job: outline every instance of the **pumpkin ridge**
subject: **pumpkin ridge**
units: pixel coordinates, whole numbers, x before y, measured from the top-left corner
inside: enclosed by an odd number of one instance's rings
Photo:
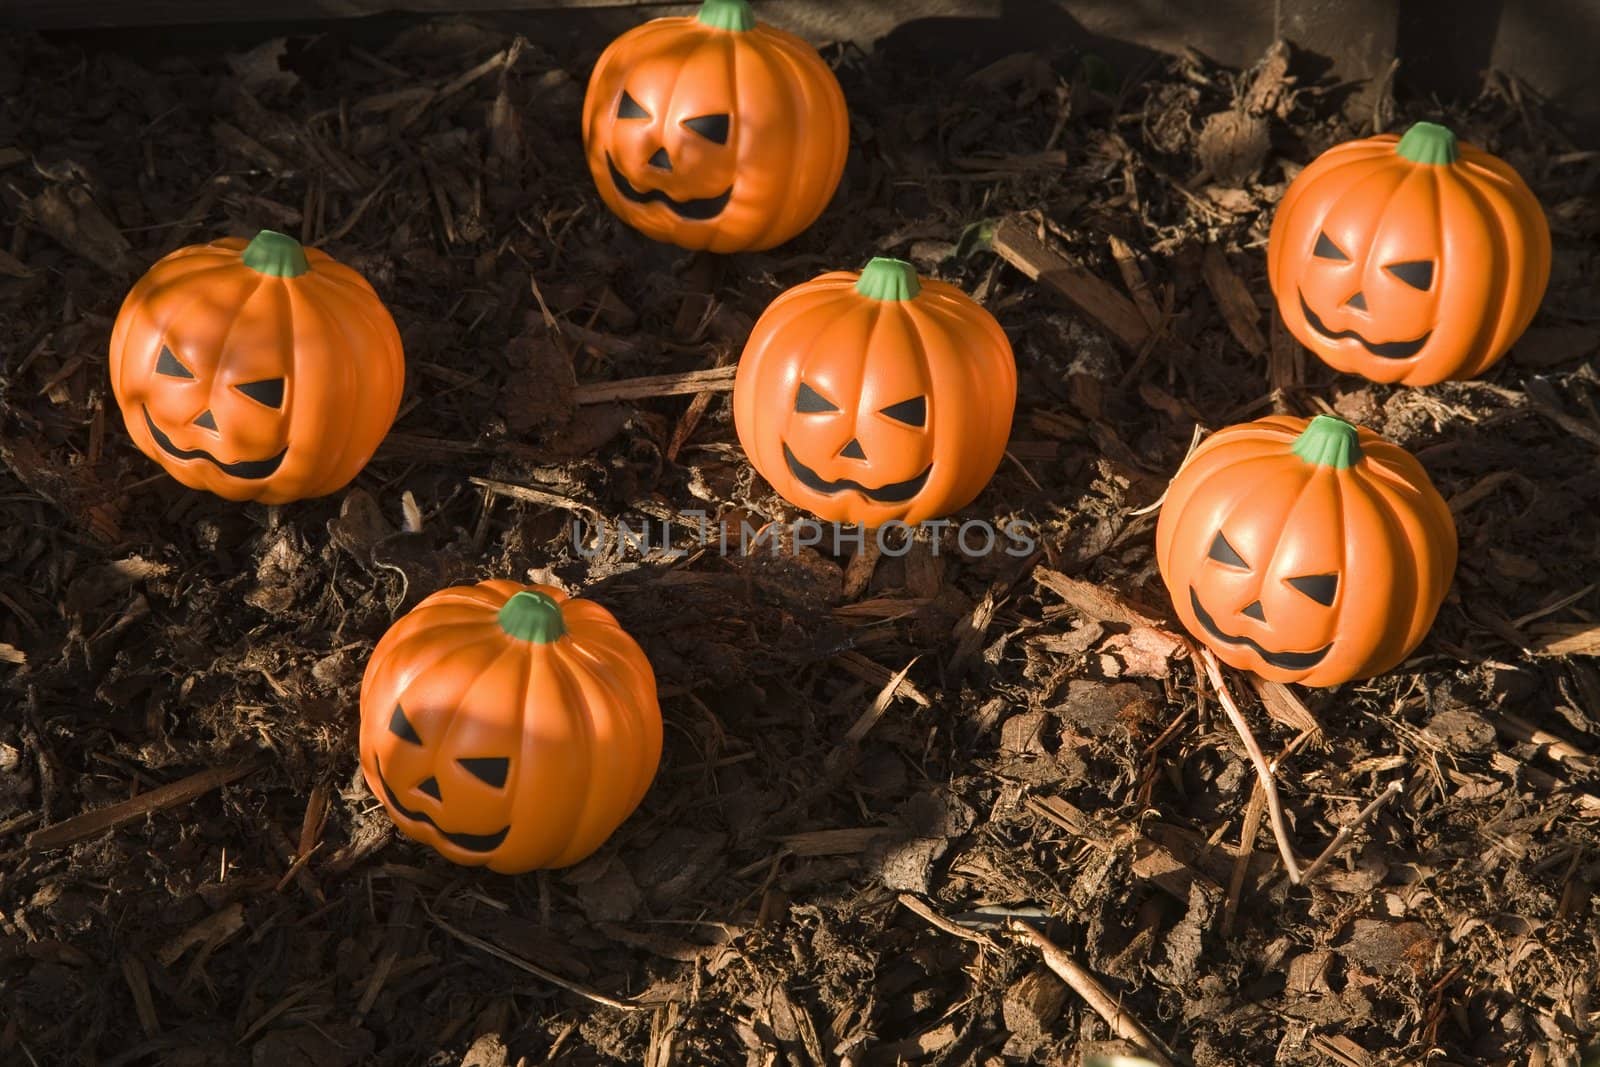
[[[1505,218],[1491,198],[1472,179],[1452,171],[1445,172],[1452,180],[1448,186],[1470,204],[1470,213],[1481,225],[1491,249],[1486,259],[1490,293],[1510,293],[1511,257],[1507,221],[1514,227],[1519,220]],[[1499,347],[1493,343],[1506,331],[1508,323],[1516,318],[1519,309],[1509,301],[1502,301],[1494,314],[1485,314],[1480,317],[1477,330],[1472,336],[1472,350],[1484,354],[1496,352]],[[1463,369],[1470,377],[1478,374],[1487,367],[1481,356]],[[1443,226],[1445,184],[1441,179],[1437,210]],[[1448,256],[1442,249],[1440,258],[1443,262]],[[1434,284],[1442,286],[1443,276]]]
[[[300,390],[296,379],[301,376],[300,358],[303,351],[312,346],[301,346],[298,331],[307,325],[307,318],[312,320],[313,343],[320,337],[332,335],[342,338],[347,353],[360,344],[353,340],[343,315],[326,314],[323,302],[312,298],[312,293],[297,285],[283,287],[288,301],[282,329],[293,339],[290,381],[282,409],[284,419],[291,425]],[[352,446],[354,435],[347,435],[336,453],[318,455],[310,469],[302,472],[302,479],[308,485],[321,486],[344,467],[347,450]],[[320,370],[332,364],[338,369],[328,371],[339,375],[342,388],[336,395],[352,396],[357,395],[352,387],[361,385],[352,381],[352,359],[333,359],[321,361]]]
[[[1382,153],[1374,152],[1350,160],[1317,175],[1313,184],[1307,187],[1305,195],[1312,196],[1313,214],[1309,215],[1302,228],[1302,244],[1308,256],[1314,237],[1325,228],[1335,208],[1348,199],[1364,200],[1379,199],[1387,207],[1410,175],[1394,166]],[[1338,171],[1361,164],[1369,164],[1379,159],[1380,165],[1363,173],[1358,170],[1354,180],[1334,194],[1326,192],[1321,187]],[[1299,269],[1288,267],[1292,279],[1299,276]],[[1285,218],[1290,216],[1280,208]]]
[[[1509,349],[1526,329],[1539,310],[1549,279],[1549,238],[1548,223],[1532,192],[1510,166],[1490,156],[1506,173],[1487,167],[1467,172],[1461,179],[1486,206],[1495,223],[1494,230],[1504,269],[1502,277],[1518,299],[1503,307],[1492,338],[1495,348]],[[1482,373],[1492,361],[1479,361],[1472,373]]]
[[[472,696],[481,686],[498,680],[496,676],[509,659],[514,659],[523,647],[515,642],[498,643],[467,638],[452,651],[475,655],[474,662],[481,656],[482,660],[471,673],[471,681],[462,689],[451,713],[445,716],[445,729],[434,737],[424,739],[425,744],[435,751],[458,751],[456,740],[457,731],[461,726],[473,722],[469,717],[460,713],[460,709],[471,706]],[[509,768],[505,787],[509,790],[521,769],[519,760],[516,765]],[[427,828],[442,840],[446,831],[437,825]],[[431,670],[441,669],[446,657],[441,657]],[[437,640],[437,636],[430,627],[424,634]],[[424,672],[415,670],[411,675],[413,680],[422,676]],[[460,826],[449,832],[460,832]],[[493,832],[494,828],[487,828],[484,832]],[[486,625],[493,626],[492,618]],[[493,859],[487,862],[492,867]]]
[[[1415,523],[1418,538],[1414,541],[1408,537],[1409,530],[1393,497],[1367,478],[1359,476],[1352,480],[1354,490],[1363,496],[1367,505],[1382,524],[1384,535],[1383,554],[1399,562],[1393,569],[1393,586],[1389,592],[1390,609],[1409,614],[1409,620],[1403,633],[1388,629],[1383,632],[1383,639],[1364,653],[1363,659],[1379,663],[1378,673],[1391,669],[1425,636],[1438,610],[1429,613],[1429,598],[1423,596],[1423,574],[1418,555],[1408,551],[1412,544],[1426,544],[1429,531],[1421,520]],[[1355,546],[1347,541],[1345,553],[1347,569],[1352,563]]]
[[[1296,528],[1296,515],[1315,486],[1320,491],[1325,485],[1332,498],[1332,505],[1339,544],[1342,576],[1350,573],[1349,559],[1352,549],[1352,540],[1347,535],[1345,488],[1347,469],[1319,466],[1312,469],[1285,515],[1284,527]],[[1275,543],[1273,552],[1262,571],[1264,587],[1267,574],[1277,571],[1279,551],[1285,546],[1285,539],[1280,537]],[[1338,611],[1344,601],[1347,583],[1341,580],[1335,594],[1334,610]],[[1333,642],[1332,634],[1321,637],[1314,647],[1322,647]]]
[[[832,148],[827,167],[804,171],[798,176],[803,183],[819,185],[815,193],[826,194],[812,217],[812,222],[828,209],[842,176],[849,148],[849,125],[847,103],[832,69],[814,48],[798,36],[765,24],[758,31],[771,46],[767,53],[768,62],[788,86],[791,101],[798,100],[802,111],[808,114],[823,114],[829,117],[826,124],[818,123],[817,138],[826,136]],[[814,202],[814,195],[795,199],[784,209],[791,218],[802,213],[797,210],[801,204]],[[812,179],[819,175],[832,181],[826,189]]]
[[[641,744],[641,688],[635,687],[645,679],[629,661],[627,650],[608,644],[598,644],[591,648],[576,642],[569,649],[573,659],[581,663],[584,673],[606,691],[610,698],[610,706],[620,711],[613,718],[624,725],[630,742],[624,748],[638,756],[651,746]],[[630,796],[629,810],[636,806],[647,792],[653,775],[646,774],[642,759],[637,766],[627,767],[628,775],[643,786]],[[626,676],[619,677],[619,667]]]
[[[749,38],[737,41],[729,51],[731,100],[739,100],[739,63],[753,61],[760,65],[774,84],[782,88],[781,98],[785,123],[795,124],[798,110],[796,99],[805,95],[805,85],[791,64],[786,64],[784,55],[766,26],[759,26]],[[759,232],[755,245],[769,245],[773,232],[791,228],[796,207],[809,201],[809,196],[786,196],[780,209],[774,212]],[[805,167],[791,173],[789,181],[804,186],[807,176]],[[756,145],[740,138],[741,151],[752,151]],[[741,156],[737,164],[742,168],[746,160]],[[783,125],[774,121],[772,125]]]
[[[583,768],[583,785],[566,798],[565,814],[569,816],[558,821],[566,831],[554,839],[546,854],[557,864],[566,859],[585,824],[582,820],[585,813],[594,814],[596,785],[604,786],[607,781],[594,773],[599,754],[592,717],[578,712],[589,704],[584,688],[578,680],[567,655],[571,645],[548,646],[550,654],[543,660],[562,693],[561,710],[571,720],[575,720],[578,728],[570,734],[574,738],[581,736],[581,758],[572,761],[575,766]],[[536,734],[527,729],[524,744],[525,751],[537,744]],[[525,691],[524,715],[532,695],[531,688]],[[579,813],[577,818],[570,817],[575,802]]]
[[[175,272],[170,280],[162,279],[150,290],[140,293],[137,284],[124,303],[124,309],[138,294],[139,300],[135,314],[147,321],[161,344],[167,344],[166,337],[170,324],[181,319],[191,306],[208,297],[207,293],[199,291],[193,292],[181,304],[159,316],[153,313],[156,302],[155,295],[173,289],[183,291],[189,278],[213,271],[231,271],[237,267],[231,256],[229,262],[198,270],[193,273]],[[132,361],[125,358],[117,361],[117,368],[124,382],[124,396],[129,386],[128,377],[136,374],[137,369]],[[146,388],[143,392],[147,398],[150,392]],[[122,320],[123,312],[119,311],[118,319]]]
[[[215,368],[211,376],[211,388],[213,395],[219,383],[223,362],[227,354],[229,340],[242,319],[248,306],[264,289],[269,276],[262,274],[243,299],[238,304],[223,331],[222,337],[216,344]],[[287,419],[287,407],[283,411]],[[207,294],[197,294],[198,298]]]
[[[299,300],[326,324],[331,323],[333,329],[323,331],[343,337],[343,353],[327,361],[339,365],[344,387],[343,395],[361,397],[364,402],[373,383],[365,372],[377,370],[372,360],[356,360],[350,355],[369,346],[354,329],[352,318],[359,318],[366,328],[368,338],[383,336],[382,355],[392,361],[395,354],[399,356],[397,369],[390,361],[382,377],[394,383],[396,395],[385,408],[391,429],[404,385],[404,357],[398,343],[398,330],[374,292],[365,299],[357,299],[347,285],[331,291],[314,279],[325,278],[326,274],[316,273],[298,286],[285,286],[292,307]],[[330,491],[350,481],[369,460],[388,433],[387,429],[358,462],[353,462],[355,450],[365,444],[355,435],[346,435],[335,455],[321,457],[312,480],[318,488],[328,486]],[[292,387],[283,408],[286,418],[291,411],[290,400],[296,390]],[[378,311],[388,319],[386,323],[376,323]],[[299,354],[301,346],[296,343],[295,352]],[[298,318],[302,312],[291,312]]]
[[[398,338],[398,329],[374,292],[355,271],[334,263],[362,283],[366,293],[338,280],[338,271],[316,271],[297,286],[288,287],[291,305],[295,300],[294,289],[302,288],[301,298],[343,339],[343,357],[335,357],[344,378],[346,395],[359,396],[366,403],[373,386],[373,377],[390,382],[393,395],[382,398],[391,428],[404,387],[404,356]],[[351,479],[367,463],[382,441],[381,436],[356,463],[355,451],[366,444],[355,435],[347,435],[334,455],[322,457],[319,467],[319,486],[341,479],[344,471],[351,470]],[[384,361],[381,375],[373,360],[355,360],[347,355],[368,347],[362,336],[373,340],[374,355]],[[288,397],[283,408],[286,417],[291,409]],[[354,321],[358,320],[365,330],[356,330]]]

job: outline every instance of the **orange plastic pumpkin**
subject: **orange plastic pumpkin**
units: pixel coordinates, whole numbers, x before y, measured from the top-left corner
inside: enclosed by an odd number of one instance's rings
[[[393,625],[378,644],[367,666],[360,695],[360,759],[365,780],[404,833],[456,863],[509,874],[573,865],[593,853],[637,807],[655,775],[662,747],[662,726],[654,676],[645,654],[605,608],[548,587],[499,580],[436,591]]]
[[[831,272],[782,293],[759,317],[741,357],[732,394],[736,433],[752,465],[786,500],[829,521],[877,528],[892,520],[912,524],[953,513],[975,498],[995,472],[1006,448],[1016,401],[1017,372],[1010,344],[995,318],[951,284],[919,279],[910,263],[878,257],[861,272]]]
[[[1275,681],[1327,686],[1384,672],[1402,661],[1428,632],[1453,577],[1458,538],[1450,511],[1418,462],[1399,446],[1333,417],[1273,417],[1220,430],[1199,447],[1170,483],[1156,530],[1157,563],[1181,622],[1225,662]]]
[[[1529,324],[1543,297],[1552,265],[1549,227],[1535,196],[1514,169],[1496,157],[1457,140],[1451,130],[1426,122],[1414,125],[1403,137],[1387,134],[1340,144],[1322,154],[1293,180],[1275,214],[1268,243],[1268,274],[1279,310],[1291,334],[1331,367],[1373,380],[1418,386],[1477,376],[1501,358]]]
[[[112,330],[109,365],[113,391],[134,444],[182,483],[233,500],[276,504],[329,494],[348,484],[368,461],[396,418],[404,383],[404,358],[397,326],[372,288],[357,272],[283,234],[263,230],[252,240],[228,238],[175,251],[157,262],[129,291]]]
[[[655,240],[720,253],[769,248],[789,239],[810,226],[831,199],[842,174],[848,148],[848,117],[843,93],[833,73],[813,47],[793,35],[756,21],[745,0],[705,0],[696,16],[659,18],[617,37],[595,63],[583,108],[583,136],[590,168],[603,200],[621,219]]]

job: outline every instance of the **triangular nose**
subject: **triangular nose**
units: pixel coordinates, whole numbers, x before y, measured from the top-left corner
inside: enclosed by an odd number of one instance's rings
[[[662,170],[671,171],[672,167],[669,157],[664,147],[660,147],[656,151],[647,161],[648,165]]]
[[[418,792],[423,793],[433,798],[434,800],[442,802],[442,795],[439,786],[435,777],[430,776],[422,782],[418,784],[416,788]]]
[[[1265,622],[1264,610],[1259,599],[1242,609],[1241,614],[1254,619],[1258,621]]]
[[[840,453],[840,456],[858,460],[864,460],[867,458],[862,447],[857,439],[852,439],[844,448]]]
[[[1363,292],[1358,291],[1346,301],[1346,306],[1352,308],[1362,311],[1367,311],[1367,304]]]
[[[211,410],[207,409],[198,417],[194,420],[194,424],[212,431],[216,432],[218,428]]]

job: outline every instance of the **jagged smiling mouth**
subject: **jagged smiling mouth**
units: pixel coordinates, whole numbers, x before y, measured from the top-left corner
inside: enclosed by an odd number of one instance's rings
[[[491,852],[500,846],[508,836],[509,826],[490,834],[453,833],[443,830],[434,819],[426,813],[409,809],[400,802],[384,776],[380,764],[375,760],[379,781],[383,788],[387,800],[395,812],[412,821],[432,826],[449,843],[471,852]]]
[[[1311,652],[1275,652],[1267,649],[1251,638],[1227,634],[1220,629],[1213,618],[1202,605],[1197,593],[1191,585],[1191,606],[1198,622],[1210,636],[1226,644],[1249,647],[1259,655],[1266,664],[1280,669],[1300,671],[1314,667],[1324,659],[1331,648],[1331,642],[1319,650]]]
[[[1372,354],[1387,359],[1406,359],[1415,356],[1431,337],[1431,329],[1415,340],[1372,343],[1353,330],[1331,331],[1310,307],[1301,291],[1299,295],[1303,314],[1312,330],[1330,340],[1352,338],[1358,341]]]
[[[607,151],[606,157],[612,180],[619,193],[626,199],[635,203],[644,204],[655,202],[662,203],[680,217],[694,221],[707,221],[720,215],[729,202],[732,192],[732,187],[719,196],[680,201],[660,190],[643,191],[634,187],[621,172]]]
[[[286,456],[287,448],[271,459],[224,463],[203,449],[186,450],[178,448],[166,433],[162,431],[145,407],[143,412],[147,428],[158,447],[167,454],[178,459],[205,459],[224,473],[240,479],[251,480],[265,479],[276,472]]]
[[[848,490],[854,490],[874,503],[902,503],[912,499],[923,489],[931,473],[931,464],[920,474],[910,479],[874,488],[870,488],[850,479],[828,481],[798,460],[787,444],[783,444],[783,454],[790,473],[806,488],[825,495],[832,495]]]

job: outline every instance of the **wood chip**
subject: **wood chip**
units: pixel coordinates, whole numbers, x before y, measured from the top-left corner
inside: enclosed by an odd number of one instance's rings
[[[1157,329],[1162,317],[1132,248],[1124,240],[1112,234],[1108,239],[1108,245],[1123,281],[1134,303],[1148,327],[1153,331]]]
[[[249,761],[232,766],[202,771],[176,782],[155,788],[124,801],[75,816],[31,833],[26,840],[25,849],[34,852],[57,848],[88,838],[156,812],[188,803],[201,796],[256,771],[263,765],[261,761]]]
[[[849,827],[842,828],[806,831],[777,838],[792,855],[804,857],[851,855],[859,854],[890,833],[888,829],[881,827]]]
[[[858,652],[849,649],[835,658],[835,662],[846,671],[871,684],[882,686],[895,676],[893,672]],[[916,685],[905,678],[901,671],[899,685],[894,695],[905,697],[924,708],[932,707],[930,699]]]
[[[1539,656],[1600,656],[1600,624],[1577,623],[1573,624],[1552,624],[1540,628],[1539,636],[1531,645],[1530,651]]]
[[[999,255],[1030,278],[1046,286],[1065,298],[1072,306],[1098,323],[1113,337],[1131,350],[1138,351],[1150,336],[1150,329],[1133,303],[1111,286],[1090,272],[1074,264],[1048,246],[1025,221],[1010,216],[998,223],[991,245]]]
[[[906,666],[886,681],[872,703],[850,728],[845,737],[845,742],[850,745],[857,745],[866,735],[883,715],[899,691],[902,682],[919,657],[914,657]]]
[[[170,967],[191,948],[200,948],[207,954],[234,936],[244,928],[243,905],[236,901],[190,926],[160,947],[155,954],[157,961],[165,967]]]
[[[1267,344],[1259,326],[1261,311],[1256,304],[1249,287],[1232,269],[1221,246],[1210,242],[1205,248],[1202,260],[1202,272],[1206,282],[1230,331],[1243,348],[1253,356],[1261,356],[1267,353]]]
[[[1125,625],[1163,628],[1164,624],[1156,611],[1113,591],[1085,580],[1077,579],[1045,567],[1038,567],[1032,572],[1036,581],[1058,595],[1079,614],[1095,621]]]
[[[1321,725],[1291,689],[1281,683],[1267,680],[1250,673],[1248,677],[1269,716],[1278,722],[1298,732],[1319,736],[1322,731]]]
[[[120,964],[125,981],[129,988],[141,1028],[149,1039],[159,1035],[160,1027],[149,985],[147,972],[143,964],[136,956],[125,954],[121,957]]]
[[[579,385],[574,393],[574,401],[581,405],[607,403],[615,401],[698,393],[731,391],[737,366],[725,366],[670,374]]]

